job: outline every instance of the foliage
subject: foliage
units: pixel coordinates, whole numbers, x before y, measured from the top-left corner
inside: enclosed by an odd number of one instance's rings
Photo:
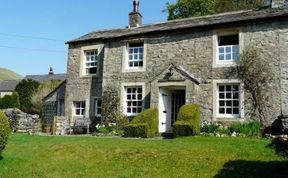
[[[275,150],[277,154],[288,157],[288,138],[286,137],[287,138],[281,137],[277,137],[273,139],[271,143],[271,146],[274,147]]]
[[[7,178],[22,177],[20,178],[43,177],[124,177],[156,177],[211,178],[252,177],[256,178],[263,177],[287,177],[288,171],[287,167],[288,163],[287,158],[281,157],[275,154],[274,150],[266,146],[271,142],[270,139],[250,138],[237,137],[237,138],[226,137],[222,138],[212,137],[184,137],[166,140],[156,139],[137,139],[115,138],[96,138],[87,136],[51,137],[23,134],[14,134],[9,136],[8,149],[3,152],[3,157],[8,158],[0,160],[0,177]],[[226,170],[226,175],[220,173],[225,173]]]
[[[166,12],[167,10],[169,14],[168,16],[168,20],[180,19],[189,17],[198,16],[202,16],[206,15],[213,14],[215,13],[214,8],[214,0],[204,0],[206,1],[200,0],[179,0],[174,4],[170,4],[169,1],[166,5]]]
[[[102,99],[102,108],[101,123],[107,126],[110,123],[116,123],[117,127],[122,128],[128,124],[128,118],[124,115],[122,114],[120,106],[120,101],[119,94],[116,89],[110,86],[107,86],[104,90],[103,96]]]
[[[125,133],[124,132],[122,129],[124,128],[119,128],[116,123],[108,123],[107,125],[101,124],[97,124],[96,127],[96,133],[98,133],[106,135],[114,135],[121,136]]]
[[[179,127],[183,127],[188,129],[189,131],[189,128],[187,128],[187,125],[189,125],[191,129],[192,130],[191,135],[196,135],[200,134],[200,108],[198,105],[194,104],[186,104],[181,107],[177,117],[177,121],[174,123],[173,128],[173,132],[176,136],[180,134],[181,133],[177,133]],[[188,132],[184,132],[186,133],[190,133],[190,131]],[[175,125],[175,129],[174,127]]]
[[[127,137],[138,137],[145,138],[149,137],[148,130],[149,130],[148,127],[149,127],[147,123],[138,123],[134,124],[128,124],[128,125],[124,127],[124,136]]]
[[[56,89],[62,82],[63,81],[57,80],[52,80],[50,81],[45,81],[41,83],[40,83],[38,88],[33,94],[31,100],[31,105],[32,103],[31,110],[32,112],[37,114],[40,115],[42,110],[43,104],[43,100],[41,100],[45,97],[50,93]]]
[[[128,125],[127,127],[132,124],[145,124],[145,122],[148,126],[147,133],[147,137],[154,137],[157,135],[158,131],[158,109],[156,108],[151,108],[147,109],[142,112],[135,117],[133,119]],[[141,127],[129,127],[131,128],[135,128],[136,129]],[[125,135],[127,135],[126,132]],[[131,135],[132,137],[134,136],[132,135]],[[128,129],[123,129],[126,130]],[[136,130],[135,133],[137,132]]]
[[[174,136],[184,136],[195,135],[192,125],[189,122],[185,121],[176,121],[176,122],[173,126],[173,132]]]
[[[232,134],[234,132],[244,134],[247,136],[257,136],[261,133],[260,132],[261,127],[259,122],[255,121],[247,123],[235,123],[230,126],[229,129]]]
[[[168,3],[166,4],[166,8],[167,9],[163,10],[168,12],[168,20],[180,19],[185,18],[192,17],[209,15],[213,14],[218,13],[233,11],[247,9],[251,9],[256,7],[260,7],[264,3],[263,0],[209,0],[177,0],[177,2],[175,3]]]
[[[252,102],[252,111],[251,115],[253,115],[260,119],[261,126],[267,125],[267,119],[265,115],[267,107],[267,103],[269,103],[269,95],[267,91],[270,88],[269,85],[274,79],[273,75],[270,71],[272,70],[269,65],[269,60],[262,56],[261,50],[254,48],[248,48],[248,50],[243,51],[238,62],[236,69],[236,71],[241,81],[243,82],[245,91],[247,91],[250,95],[249,100],[253,101]]]
[[[27,113],[33,113],[31,109],[32,107],[31,99],[34,92],[37,91],[38,88],[40,84],[37,82],[30,79],[26,80],[27,79],[24,79],[20,81],[16,87],[15,90],[19,95],[20,105],[21,110]]]
[[[2,98],[0,98],[0,109],[15,108],[19,108],[20,106],[19,96],[17,92],[13,92],[12,95],[6,95]]]
[[[220,126],[221,125],[217,124],[211,123],[213,124],[204,124],[201,128],[201,132],[210,133],[215,133],[220,131]]]
[[[1,154],[5,147],[7,143],[9,134],[10,132],[10,126],[9,121],[6,115],[0,110],[0,156],[1,158]]]

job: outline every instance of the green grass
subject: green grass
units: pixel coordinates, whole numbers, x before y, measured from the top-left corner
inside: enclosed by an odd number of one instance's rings
[[[134,139],[112,138],[82,137],[73,136],[61,137],[35,136],[15,134],[10,136],[9,142],[3,153],[3,158],[0,162],[0,177],[10,178],[11,177],[70,177],[113,177],[126,178],[139,177],[143,178],[148,177],[169,177],[173,178],[178,177],[184,178],[195,177],[203,178],[208,177],[220,178],[225,177],[282,177],[288,176],[288,160],[275,154],[274,150],[268,147],[271,140],[251,138],[240,138],[190,137],[164,140],[158,139]]]

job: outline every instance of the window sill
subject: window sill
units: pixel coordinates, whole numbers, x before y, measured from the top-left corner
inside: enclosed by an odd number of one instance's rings
[[[147,70],[144,68],[130,68],[132,69],[127,68],[121,71],[124,73],[135,72],[144,72]]]
[[[230,67],[236,67],[237,65],[237,63],[236,62],[232,62],[222,63],[217,62],[217,63],[213,65],[213,68],[217,68]]]
[[[88,78],[97,77],[99,75],[97,74],[90,74],[88,75],[81,75],[80,78]]]

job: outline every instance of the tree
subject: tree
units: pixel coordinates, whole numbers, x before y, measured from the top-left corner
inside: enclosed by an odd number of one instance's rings
[[[163,11],[168,11],[168,20],[180,19],[184,18],[200,16],[209,15],[217,13],[247,9],[249,9],[261,6],[265,2],[262,0],[176,0],[178,1],[174,4],[167,3],[166,5],[166,9]]]
[[[15,108],[19,108],[20,106],[19,96],[17,92],[13,92],[13,94],[11,95],[6,95],[1,99],[0,100],[0,109]]]
[[[31,98],[31,110],[32,112],[37,114],[40,115],[42,110],[43,103],[42,99],[58,87],[62,82],[59,80],[53,80],[51,81],[45,81],[42,83],[40,83],[38,88],[33,94]]]
[[[266,113],[267,105],[269,98],[269,84],[274,80],[274,76],[270,71],[272,70],[269,65],[269,60],[264,57],[259,49],[253,48],[248,48],[248,50],[243,51],[238,62],[236,69],[237,74],[241,81],[243,82],[245,91],[250,94],[249,98],[252,103],[252,114],[258,117],[262,126],[267,126],[267,119],[265,115]]]
[[[185,18],[196,16],[202,16],[212,14],[216,13],[215,12],[214,10],[215,0],[179,0],[174,4],[167,3],[166,6],[166,10],[164,11],[168,11],[168,20],[180,19]]]
[[[16,86],[15,90],[19,95],[20,105],[20,109],[25,112],[28,113],[33,113],[31,109],[32,107],[31,98],[35,91],[37,91],[38,88],[40,84],[37,82],[30,79],[26,80],[27,79],[24,79],[19,82],[20,83]]]

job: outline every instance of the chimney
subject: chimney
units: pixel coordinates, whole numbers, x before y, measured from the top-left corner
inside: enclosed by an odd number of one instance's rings
[[[48,75],[54,75],[53,69],[54,68],[50,67]]]
[[[129,13],[129,27],[131,28],[136,27],[140,27],[142,24],[142,16],[139,11],[139,0],[134,0],[133,3],[133,12]]]

